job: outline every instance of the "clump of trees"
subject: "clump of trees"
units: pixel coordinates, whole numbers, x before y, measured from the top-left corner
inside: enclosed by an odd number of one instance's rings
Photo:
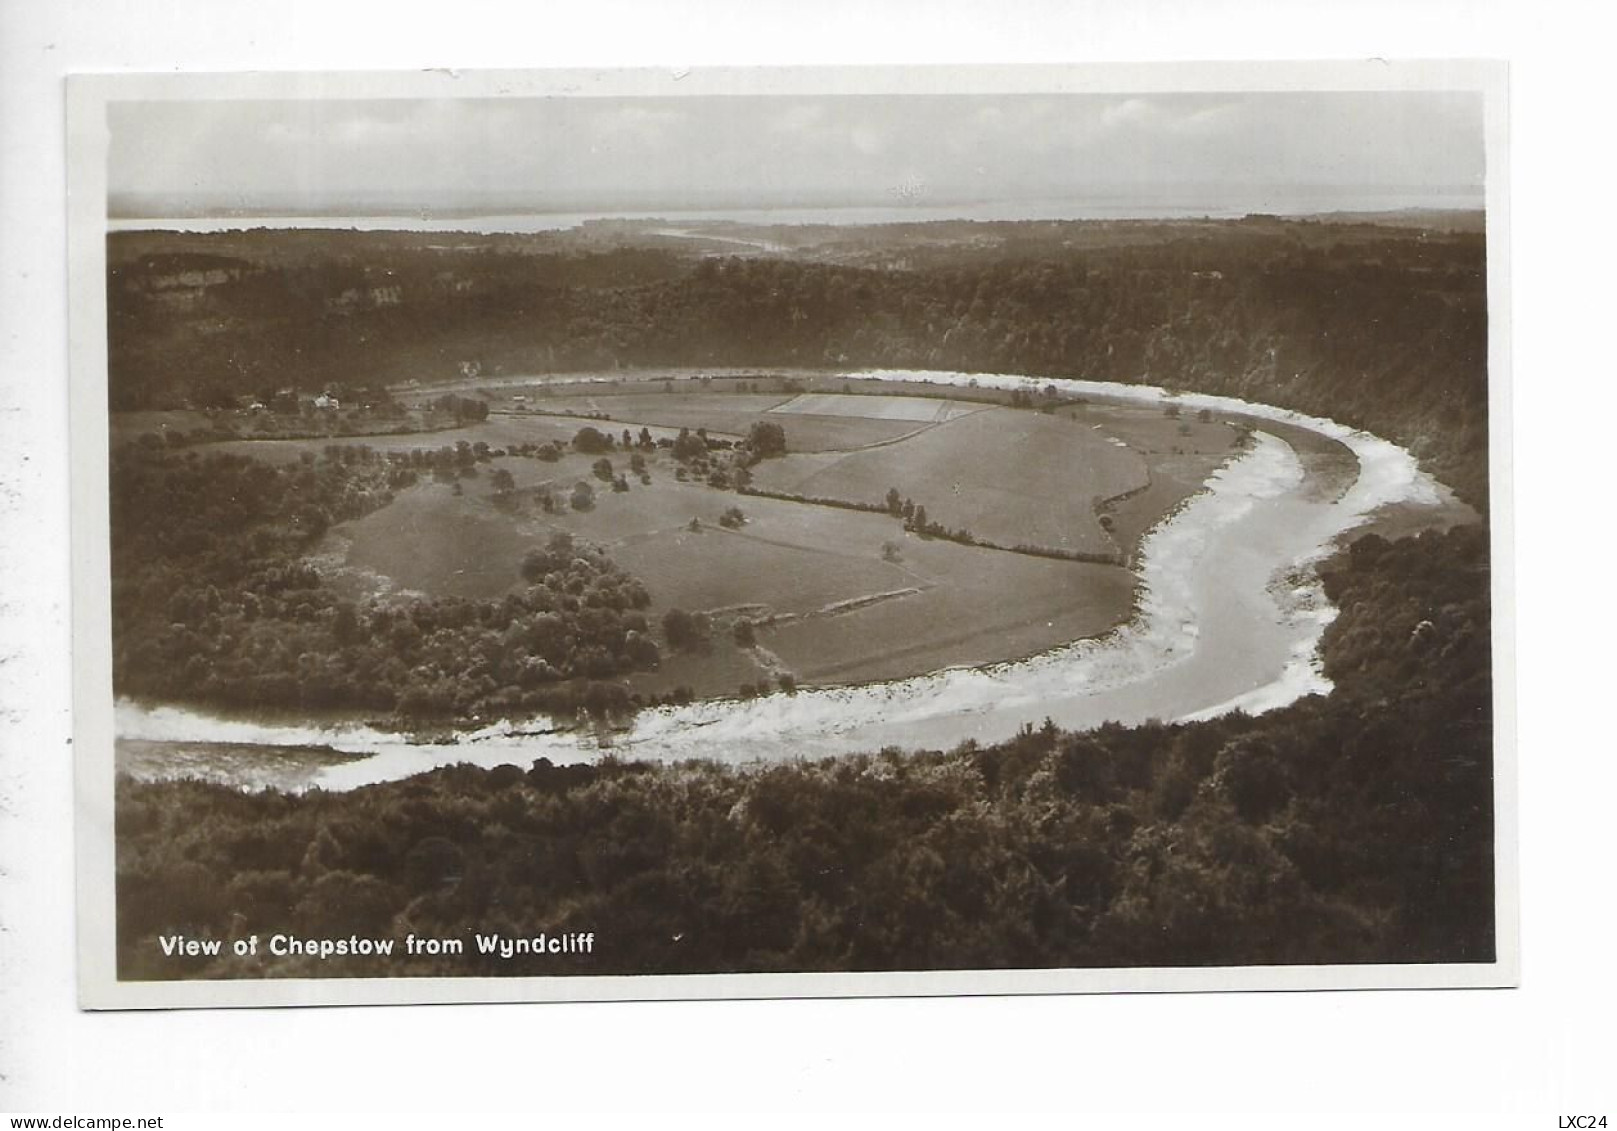
[[[671,648],[682,653],[699,650],[708,643],[712,630],[711,619],[703,612],[692,613],[677,607],[667,611],[661,621],[664,639]]]
[[[457,424],[476,423],[487,419],[489,408],[487,401],[455,394],[446,394],[435,399],[431,403],[434,409],[453,418]]]
[[[598,550],[558,539],[524,557],[518,569],[527,587],[493,600],[408,596],[352,601],[333,589],[309,560],[309,551],[330,526],[385,506],[413,472],[408,455],[344,447],[294,465],[280,466],[232,455],[185,456],[130,444],[113,452],[112,503],[113,683],[119,695],[224,708],[286,707],[375,710],[411,720],[452,719],[503,712],[550,713],[566,717],[590,703],[627,711],[627,693],[590,688],[591,682],[657,666],[660,657],[645,616],[650,594]]]
[[[747,449],[755,459],[764,459],[782,456],[787,452],[785,429],[779,423],[771,421],[757,421],[749,427],[746,442]]]
[[[575,433],[572,443],[573,448],[580,453],[588,455],[598,454],[612,449],[613,443],[611,436],[591,426],[585,426]]]
[[[672,445],[672,453],[676,460],[687,463],[705,458],[708,448],[705,428],[693,433],[688,427],[682,427]]]

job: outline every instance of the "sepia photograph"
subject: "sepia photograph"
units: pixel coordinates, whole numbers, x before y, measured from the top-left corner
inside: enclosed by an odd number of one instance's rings
[[[1502,68],[1480,63],[76,76],[69,88],[80,995],[87,1008],[394,1002],[1512,985],[1516,979],[1510,661],[1508,393]]]

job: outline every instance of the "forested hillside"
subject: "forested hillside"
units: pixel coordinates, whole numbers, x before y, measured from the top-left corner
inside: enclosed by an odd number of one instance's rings
[[[1235,396],[1330,416],[1404,443],[1474,504],[1486,504],[1486,254],[1482,235],[1272,220],[1132,227],[1107,244],[1082,225],[1038,224],[1038,239],[1017,238],[1017,225],[980,225],[984,232],[923,254],[881,254],[882,229],[865,232],[870,267],[802,258],[703,258],[650,247],[589,251],[498,250],[484,239],[471,251],[400,245],[357,233],[326,233],[327,255],[285,256],[278,243],[315,238],[303,233],[174,237],[197,252],[224,246],[233,253],[181,270],[167,260],[114,253],[109,287],[112,403],[115,409],[217,404],[286,385],[313,391],[335,382],[384,383],[451,378],[470,362],[487,375],[645,366],[927,367],[1142,382]]]
[[[120,778],[117,789],[119,967],[124,978],[592,973],[1472,961],[1493,957],[1491,712],[1487,532],[1474,526],[1390,543],[1367,536],[1329,562],[1324,581],[1341,612],[1323,646],[1336,691],[1260,717],[1067,734],[1035,721],[1008,743],[913,755],[896,752],[740,771],[707,763],[451,768],[346,794],[248,794],[197,783],[142,784]],[[164,959],[159,934],[221,939],[273,931],[318,937],[464,938],[469,953],[458,957],[369,959]],[[543,931],[595,931],[593,956],[502,958],[476,955],[472,931],[528,937]]]

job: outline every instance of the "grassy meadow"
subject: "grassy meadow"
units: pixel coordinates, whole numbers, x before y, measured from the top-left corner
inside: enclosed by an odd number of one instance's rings
[[[756,465],[755,484],[765,490],[875,506],[895,487],[943,524],[997,545],[1108,553],[1123,551],[1232,452],[1237,431],[1226,424],[1193,422],[1186,429],[1152,409],[1087,404],[1045,413],[945,398],[894,394],[663,392],[632,388],[514,401],[489,419],[445,433],[336,440],[391,452],[482,444],[489,450],[470,475],[422,479],[397,492],[391,504],[331,527],[312,555],[323,573],[352,601],[403,594],[488,601],[522,591],[521,556],[560,530],[602,550],[651,592],[650,623],[677,609],[708,616],[707,640],[665,654],[658,670],[625,676],[631,691],[661,695],[683,686],[699,696],[734,694],[742,684],[775,684],[783,673],[805,686],[899,678],[945,667],[1017,658],[1105,631],[1128,617],[1134,594],[1133,573],[1119,566],[1015,553],[920,535],[887,513],[718,490],[685,471],[668,446],[583,454],[569,444],[581,427],[670,441],[681,428],[705,428],[716,441],[740,435],[757,419],[777,421],[786,429],[788,454]],[[238,440],[206,447],[285,463],[323,456],[333,440]],[[549,443],[564,453],[552,462],[513,453]],[[571,505],[580,482],[589,486],[587,507]],[[719,521],[734,506],[746,521],[726,527]],[[620,486],[596,473],[604,456]]]
[[[802,686],[865,682],[1026,656],[1113,628],[1131,613],[1136,579],[1125,565],[1010,552],[1009,546],[1127,561],[1145,533],[1235,452],[1240,429],[1224,421],[1171,417],[1159,409],[1103,402],[1015,409],[1000,401],[916,395],[930,388],[885,384],[866,393],[758,379],[667,391],[657,382],[503,387],[488,419],[428,435],[226,441],[198,446],[284,465],[323,461],[335,447],[364,446],[383,454],[476,448],[452,474],[423,472],[385,505],[331,526],[310,555],[324,577],[350,602],[406,596],[483,601],[515,597],[527,586],[519,569],[524,554],[561,531],[603,551],[651,594],[646,620],[655,628],[673,610],[706,616],[703,638],[676,647],[664,638],[657,668],[619,677],[631,693],[730,696],[745,686],[777,686],[783,676]],[[670,446],[682,430],[704,429],[713,443],[732,444],[760,420],[785,428],[787,453],[753,466],[754,495],[713,487]],[[930,522],[970,539],[926,536],[882,508],[890,489],[924,509]],[[586,425],[614,437],[609,451],[581,453],[571,442]],[[735,507],[744,520],[720,522]],[[640,446],[642,428],[656,446]]]

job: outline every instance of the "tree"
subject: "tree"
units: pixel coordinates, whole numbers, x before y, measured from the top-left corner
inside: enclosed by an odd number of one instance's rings
[[[885,498],[885,505],[890,514],[898,516],[902,513],[903,501],[896,487],[889,489]]]
[[[688,461],[706,453],[706,443],[701,437],[693,433],[687,428],[682,427],[673,445],[673,454],[677,460]]]
[[[755,629],[751,621],[741,620],[734,625],[732,632],[733,639],[738,647],[751,648],[757,644]]]
[[[515,489],[514,477],[510,471],[504,468],[499,468],[491,474],[490,481],[495,493],[501,495],[506,495]]]
[[[1291,794],[1290,773],[1270,742],[1260,738],[1238,738],[1225,745],[1220,751],[1214,764],[1214,781],[1227,795],[1238,816],[1247,823],[1257,823],[1265,820],[1285,805]]]
[[[611,482],[614,476],[614,470],[610,459],[603,457],[596,460],[592,466],[594,476],[604,482]]]
[[[780,456],[786,454],[786,435],[782,426],[772,421],[757,421],[749,428],[746,445],[755,456],[760,459]]]
[[[578,451],[585,454],[597,454],[609,450],[612,446],[611,438],[599,430],[591,426],[585,426],[576,433],[572,441],[572,446]]]
[[[575,484],[571,495],[570,504],[574,510],[582,512],[591,510],[595,502],[595,494],[593,489],[587,482],[580,481]]]
[[[670,647],[678,651],[687,651],[696,648],[708,638],[710,626],[707,616],[699,613],[693,614],[677,607],[668,611],[661,620],[664,636]]]

